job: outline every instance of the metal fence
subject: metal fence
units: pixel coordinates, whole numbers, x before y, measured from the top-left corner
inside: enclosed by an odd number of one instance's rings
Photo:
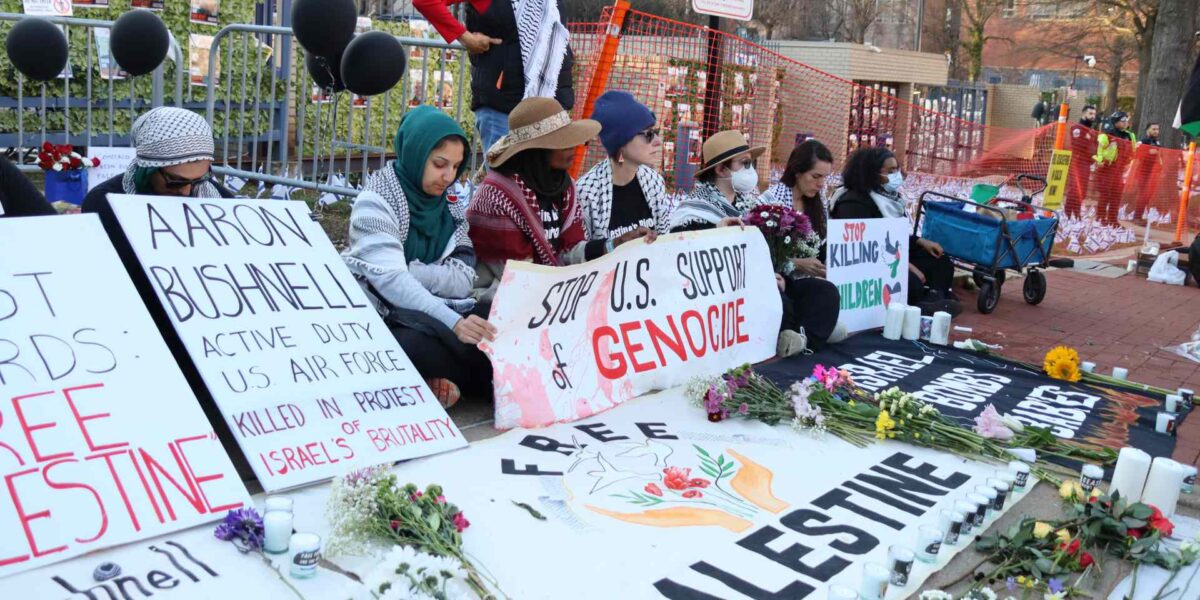
[[[16,148],[20,151],[40,145],[46,141],[84,146],[128,146],[128,131],[121,132],[118,123],[121,113],[127,113],[130,123],[140,112],[164,104],[164,67],[160,65],[152,74],[150,100],[140,100],[135,90],[136,78],[119,76],[110,54],[97,47],[94,29],[111,30],[113,21],[65,17],[43,17],[76,33],[70,37],[78,40],[81,29],[86,46],[82,64],[73,60],[58,81],[28,83],[22,74],[16,73],[16,96],[0,97],[0,110],[15,112],[16,121],[11,130],[7,127],[0,131],[0,147]],[[184,106],[184,68],[175,68],[174,105]],[[169,52],[176,65],[183,64],[183,55],[180,47],[172,35]],[[22,14],[0,13],[0,21],[19,21],[27,16]],[[49,97],[48,88],[62,85],[62,96]],[[118,99],[119,86],[128,86],[128,99]],[[21,170],[38,171],[36,165],[20,164]]]

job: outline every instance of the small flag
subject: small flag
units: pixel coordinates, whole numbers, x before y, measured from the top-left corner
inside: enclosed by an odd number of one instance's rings
[[[1200,58],[1198,58],[1185,89],[1173,126],[1184,131],[1194,138],[1200,138]]]

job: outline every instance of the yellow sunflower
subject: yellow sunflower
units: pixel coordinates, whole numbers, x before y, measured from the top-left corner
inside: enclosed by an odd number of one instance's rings
[[[1072,348],[1064,346],[1057,346],[1049,351],[1045,356],[1044,361],[1044,367],[1047,372],[1050,372],[1050,365],[1057,362],[1070,362],[1078,367],[1080,363],[1080,359],[1077,351]]]
[[[1081,378],[1081,374],[1078,365],[1068,360],[1058,360],[1047,365],[1046,372],[1051,378],[1071,382],[1078,382]]]

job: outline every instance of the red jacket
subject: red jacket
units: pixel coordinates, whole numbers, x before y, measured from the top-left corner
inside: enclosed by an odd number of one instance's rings
[[[460,3],[465,0],[413,0],[413,5],[416,10],[427,19],[444,39],[448,43],[455,41],[468,30],[451,13],[447,6]],[[491,4],[491,0],[467,0],[476,11],[481,14],[485,12]]]

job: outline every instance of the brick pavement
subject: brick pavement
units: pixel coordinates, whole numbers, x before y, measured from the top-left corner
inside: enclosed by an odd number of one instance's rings
[[[1184,387],[1200,390],[1200,364],[1161,348],[1188,341],[1200,325],[1200,289],[1152,283],[1141,277],[1126,275],[1112,279],[1066,270],[1047,271],[1048,293],[1040,306],[1027,306],[1022,297],[1022,279],[1012,279],[1006,283],[997,309],[990,315],[979,314],[975,308],[976,292],[958,291],[966,308],[954,324],[973,328],[973,338],[1005,346],[1002,355],[1038,364],[1049,349],[1058,344],[1076,348],[1083,360],[1097,363],[1097,372],[1110,373],[1113,366],[1129,368],[1130,380],[1169,389]],[[1175,460],[1200,466],[1200,412],[1187,419],[1180,428]]]

